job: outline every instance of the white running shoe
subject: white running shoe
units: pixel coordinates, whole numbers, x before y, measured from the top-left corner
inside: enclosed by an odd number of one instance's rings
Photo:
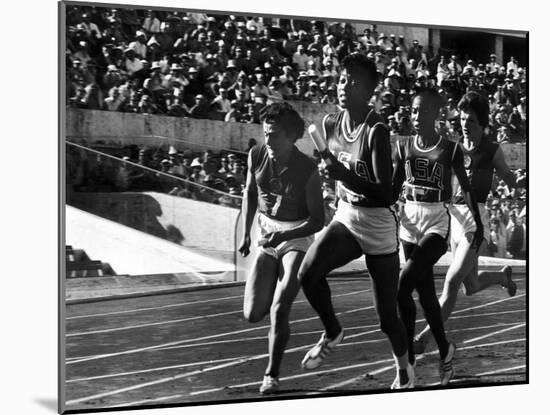
[[[278,377],[274,377],[269,375],[264,375],[262,384],[260,387],[259,392],[262,394],[270,394],[275,393],[278,391],[279,387],[279,381]]]
[[[448,385],[454,374],[454,370],[452,362],[454,355],[456,351],[456,345],[453,343],[449,343],[449,347],[447,355],[444,359],[440,361],[440,385],[444,386]]]
[[[393,390],[400,389],[410,389],[415,387],[415,375],[414,371],[415,367],[409,363],[407,365],[406,371],[407,370],[408,381],[407,383],[402,385],[400,382],[399,375],[399,369],[397,369],[396,377],[390,388]]]
[[[307,352],[303,359],[301,363],[302,368],[307,370],[311,370],[316,368],[320,366],[325,358],[327,358],[330,353],[337,345],[341,343],[344,337],[344,330],[342,329],[335,339],[331,340],[326,337],[326,333],[322,334],[321,338],[315,346]]]

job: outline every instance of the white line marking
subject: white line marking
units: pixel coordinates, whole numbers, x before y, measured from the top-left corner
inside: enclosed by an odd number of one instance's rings
[[[194,341],[204,340],[208,338],[214,338],[221,337],[233,334],[237,334],[254,331],[255,330],[268,328],[271,326],[262,326],[226,333],[222,333],[217,335],[204,337],[200,338],[183,340],[152,346],[115,353],[86,356],[82,356],[69,358],[65,359],[67,364],[76,363],[92,360],[127,354],[131,354],[156,349],[163,349],[170,346],[188,343]],[[501,311],[496,312],[476,314],[461,316],[450,316],[450,320],[460,319],[481,317],[506,314],[523,313],[524,309],[519,310]],[[293,321],[290,323],[298,323],[310,320],[315,318],[308,318],[310,319],[305,319]],[[377,325],[372,325],[368,326],[359,326],[353,328],[357,328],[364,327],[362,328],[374,327]],[[454,312],[457,313],[464,311],[462,310],[458,310]],[[417,323],[425,320],[418,319]]]
[[[204,365],[232,361],[236,359],[241,359],[249,356],[240,356],[242,357],[234,358],[236,357],[222,359],[190,363],[170,366],[160,367],[154,368],[135,371],[116,373],[105,375],[88,377],[86,378],[79,378],[68,380],[67,379],[66,383],[73,383],[96,380],[105,379],[122,376],[127,376],[131,375],[149,373],[153,372],[166,370],[177,369],[188,367]]]
[[[170,396],[162,397],[151,399],[146,399],[122,404],[114,405],[110,405],[105,407],[101,407],[97,409],[118,408],[132,406],[142,405],[147,404],[151,404],[156,402],[160,402],[168,400],[171,400],[183,397],[182,393],[177,395],[174,395]]]
[[[500,303],[514,300],[520,298],[525,297],[525,294],[520,294],[522,295],[517,295],[513,297],[509,297],[491,302],[463,309],[456,311],[453,312],[454,314],[459,313],[461,313],[472,310],[482,308]]]
[[[119,327],[104,329],[66,334],[66,337],[72,337],[106,333],[118,331],[137,329],[162,325],[179,323],[187,321],[197,320],[217,317],[226,315],[242,313],[242,309],[227,312],[214,314],[190,317],[183,319],[166,320],[158,322],[146,323],[136,325]],[[370,291],[369,289],[365,290],[362,290],[336,295],[334,297],[348,296]],[[307,300],[302,300],[294,302],[294,304],[298,304],[307,302]]]
[[[263,354],[245,358],[240,358],[226,363],[181,374],[122,388],[115,390],[77,399],[71,400],[66,402],[67,405],[74,405],[74,404],[117,394],[150,386],[164,383],[180,379],[186,377],[234,366],[247,362],[264,358],[268,354]],[[391,362],[393,359],[385,359],[380,361],[353,365],[323,371],[319,371],[282,378],[281,380],[295,379],[300,378],[327,373],[371,366],[377,364]],[[497,342],[489,344],[464,347],[460,348],[464,350],[498,344],[516,342],[522,340],[507,340],[502,342]],[[287,353],[291,353],[311,347],[313,344],[287,349]],[[224,389],[228,387],[223,387],[189,394],[190,396],[208,393]],[[232,386],[233,387],[242,387],[257,384],[258,382]],[[423,355],[430,355],[438,352],[434,351]],[[500,330],[491,334],[497,334],[504,332]],[[471,342],[481,338],[476,338],[465,342]],[[383,370],[390,370],[393,365],[385,369]],[[363,334],[361,333],[352,337],[356,337]],[[482,338],[492,335],[490,334]],[[508,331],[508,328],[503,331]]]
[[[522,327],[526,326],[526,323],[522,323],[514,326],[491,333],[471,339],[465,341],[462,343],[466,344],[478,341],[494,335],[496,335],[516,329]]]
[[[116,315],[123,314],[135,313],[144,311],[148,311],[165,309],[179,307],[204,303],[215,302],[231,299],[242,298],[244,295],[237,295],[239,296],[234,296],[195,301],[183,303],[178,303],[152,307],[141,308],[130,310],[116,311],[103,313],[66,317],[66,320],[73,320],[78,319],[100,317]]]
[[[175,308],[185,306],[212,302],[216,302],[224,300],[240,298],[244,298],[244,295],[239,295],[235,296],[231,296],[227,297],[215,298],[204,300],[199,300],[190,302],[169,304],[165,305],[152,307],[140,308],[129,310],[117,311],[85,315],[79,315],[70,317],[66,317],[66,320],[71,320],[78,319],[99,317],[123,314],[128,314],[145,311],[159,310],[171,308]],[[333,285],[340,285],[354,282],[355,283],[358,281],[338,281],[330,284]],[[345,295],[350,295],[354,293],[345,293],[347,294],[343,294],[335,295],[335,297]],[[355,293],[364,292],[371,290],[369,289],[365,290],[357,291]],[[304,302],[303,300],[298,302]]]
[[[341,367],[332,369],[310,372],[302,374],[285,377],[280,378],[280,381],[292,380],[302,378],[317,376],[321,374],[331,373],[376,365],[376,364],[392,362],[394,359],[385,359],[374,362],[364,363]],[[220,388],[216,388],[190,393],[189,396],[194,396],[216,392],[226,389],[238,388],[258,385],[262,382],[257,381],[248,383],[236,385],[226,386]],[[464,349],[464,350],[510,343],[525,341],[525,337],[521,339],[518,339],[502,341],[460,348],[458,350]],[[378,370],[378,372],[389,370],[394,367],[391,365]],[[439,352],[435,351],[428,354],[434,354]],[[423,356],[419,356],[420,359]]]
[[[526,368],[526,365],[521,365],[513,367],[500,369],[492,371],[487,372],[479,373],[473,376],[484,376],[502,373],[513,371],[518,369],[522,369]]]
[[[520,339],[508,340],[478,345],[473,346],[461,347],[457,349],[459,351],[491,346],[518,342],[525,341],[525,337]],[[339,387],[346,386],[357,381],[361,379],[365,375],[361,375],[335,384],[333,384],[319,390],[320,391],[324,391],[334,389]],[[368,373],[373,376],[393,369],[396,365],[389,365]],[[416,357],[416,360],[422,360],[425,356],[439,354],[438,350],[435,350]],[[429,386],[434,386],[440,384],[437,382],[426,385]],[[307,394],[311,394],[320,393],[316,391]],[[386,360],[391,362],[391,359]]]
[[[140,389],[146,387],[160,384],[199,374],[234,366],[251,361],[261,359],[267,357],[269,354],[262,354],[244,358],[241,358],[222,364],[206,368],[202,368],[194,371],[168,377],[163,378],[148,382],[138,384],[119,389],[98,394],[68,401],[66,403],[67,406],[82,402],[114,395],[125,392]],[[290,353],[312,347],[315,343],[310,344],[289,349],[285,352]]]
[[[157,322],[128,326],[105,329],[83,332],[79,332],[68,334],[66,334],[66,337],[80,337],[88,335],[108,333],[119,331],[130,330],[135,329],[139,329],[147,327],[179,323],[196,320],[218,317],[228,315],[235,314],[243,311],[239,310],[240,311],[231,311],[201,316],[197,316],[180,319],[168,320]]]
[[[202,337],[176,341],[162,344],[144,347],[142,348],[132,349],[120,352],[97,355],[85,357],[73,360],[67,359],[66,364],[71,364],[117,356],[132,354],[144,351],[157,349],[163,347],[173,346],[198,341],[229,336],[262,329],[270,328],[270,325],[265,325],[256,327],[206,336]],[[369,306],[337,313],[337,315],[342,315],[366,310],[374,308],[373,306]],[[319,318],[316,316],[292,321],[291,320],[290,324],[300,323],[313,320]]]

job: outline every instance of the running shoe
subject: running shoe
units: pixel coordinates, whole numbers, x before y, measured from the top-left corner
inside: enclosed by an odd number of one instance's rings
[[[259,392],[262,394],[272,394],[277,392],[279,388],[279,378],[268,375],[264,375],[262,384],[260,387]]]
[[[449,343],[448,353],[446,357],[440,361],[440,385],[444,386],[448,385],[454,374],[454,370],[452,362],[454,355],[456,351],[456,345],[453,343]]]
[[[428,343],[428,341],[424,340],[419,336],[415,336],[413,340],[413,350],[415,355],[419,355],[424,353],[427,347]]]
[[[512,280],[512,268],[509,266],[504,266],[501,271],[505,274],[507,282],[505,286],[504,284],[504,288],[506,288],[508,293],[511,297],[515,296],[515,295],[517,291],[517,287],[516,283]]]
[[[341,343],[344,337],[344,330],[342,329],[335,339],[331,340],[326,337],[326,333],[322,334],[321,338],[315,346],[307,352],[303,359],[301,363],[302,368],[307,370],[311,370],[317,368],[322,364],[323,360],[327,358],[330,353],[337,345]]]
[[[393,390],[402,389],[411,389],[415,387],[415,375],[414,371],[415,367],[409,363],[408,362],[406,370],[408,378],[408,382],[405,384],[401,384],[400,382],[399,373],[399,369],[397,369],[397,371],[395,379],[391,386],[392,391]]]

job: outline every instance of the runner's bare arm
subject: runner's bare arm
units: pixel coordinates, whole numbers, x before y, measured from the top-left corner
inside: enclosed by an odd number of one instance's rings
[[[250,251],[249,249],[251,241],[250,238],[250,232],[255,213],[256,213],[258,202],[258,192],[253,169],[252,156],[252,151],[250,151],[248,157],[248,171],[245,188],[243,193],[242,210],[242,214],[244,218],[243,223],[243,237],[238,251],[244,256],[248,255]]]
[[[476,249],[479,249],[484,237],[483,234],[483,225],[481,219],[481,217],[477,203],[473,195],[472,189],[464,166],[464,156],[461,148],[457,146],[455,150],[454,156],[452,159],[452,169],[461,187],[465,202],[469,208],[473,215],[477,228],[474,236],[474,240]]]

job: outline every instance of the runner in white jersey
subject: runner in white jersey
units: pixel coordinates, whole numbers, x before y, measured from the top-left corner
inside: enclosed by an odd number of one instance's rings
[[[502,150],[498,144],[491,142],[482,134],[489,122],[489,105],[486,99],[475,92],[468,92],[458,104],[463,135],[460,147],[464,155],[464,164],[474,197],[477,202],[483,224],[485,242],[489,241],[489,215],[485,208],[485,204],[492,185],[494,171],[511,188],[524,186],[525,178],[516,177],[510,170],[505,160]],[[512,268],[506,265],[499,271],[483,271],[478,274],[478,251],[472,243],[475,230],[475,222],[461,189],[455,182],[452,203],[449,207],[451,218],[451,233],[450,244],[454,257],[446,275],[443,291],[439,299],[443,321],[447,320],[454,308],[460,287],[463,283],[466,295],[472,295],[493,285],[499,285],[507,289],[509,295],[514,297],[517,287],[512,278]],[[431,330],[427,327],[415,338],[414,349],[416,354],[424,353],[431,336]]]

